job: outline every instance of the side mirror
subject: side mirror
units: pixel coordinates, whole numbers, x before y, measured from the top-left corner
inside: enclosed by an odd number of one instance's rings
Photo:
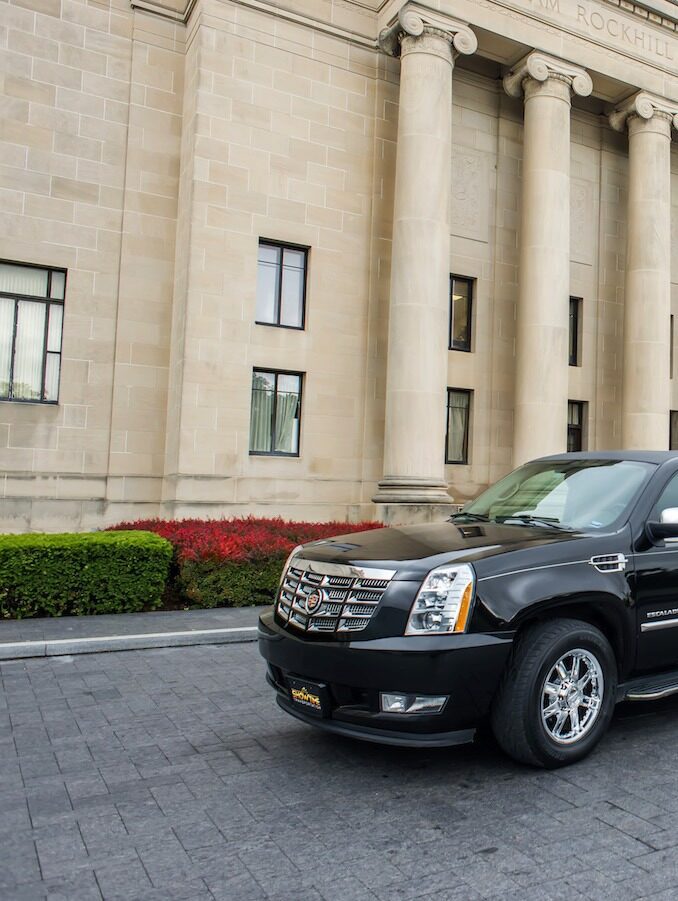
[[[647,522],[647,531],[651,540],[655,541],[659,541],[663,540],[666,544],[678,544],[678,508],[667,508],[661,512],[660,522]]]

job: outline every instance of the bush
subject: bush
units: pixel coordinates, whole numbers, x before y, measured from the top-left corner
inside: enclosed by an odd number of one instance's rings
[[[271,603],[274,598],[284,561],[292,549],[299,544],[347,533],[380,528],[380,523],[368,522],[349,524],[345,522],[311,523],[249,517],[226,520],[146,520],[118,525],[114,529],[141,529],[154,532],[171,542],[175,552],[172,589],[186,602],[201,607],[231,606],[235,607]]]
[[[34,616],[51,616],[134,612],[161,607],[173,552],[171,544],[157,535],[140,531],[119,531],[109,533],[0,535],[0,616],[20,618]]]
[[[236,563],[212,560],[187,560],[180,566],[178,580],[178,589],[193,605],[209,608],[223,606],[237,607],[270,604],[275,597],[285,557],[269,560],[262,560],[251,563]]]

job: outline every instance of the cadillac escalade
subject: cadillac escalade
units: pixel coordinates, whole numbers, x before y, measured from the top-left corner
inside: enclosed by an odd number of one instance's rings
[[[281,708],[304,722],[338,734],[389,744],[419,747],[452,745],[472,740],[478,725],[488,721],[500,746],[515,759],[535,766],[558,767],[582,758],[600,741],[620,700],[653,700],[678,691],[678,455],[664,452],[571,453],[540,459],[518,468],[444,522],[349,534],[296,547],[286,562],[274,606],[259,618],[259,648],[267,663],[267,676]]]

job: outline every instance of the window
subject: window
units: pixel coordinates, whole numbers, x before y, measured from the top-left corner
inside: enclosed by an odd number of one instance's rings
[[[471,395],[471,391],[464,389],[458,389],[448,388],[447,409],[446,463],[468,464],[468,453]]]
[[[302,373],[255,369],[253,372],[250,435],[250,454],[299,456],[299,446],[302,380]]]
[[[627,519],[639,495],[657,469],[654,465],[642,462],[595,459],[580,459],[566,462],[559,460],[528,463],[508,475],[465,506],[463,511],[454,518],[458,523],[465,515],[476,521],[484,518],[497,522],[524,517],[548,518],[565,527],[575,529],[598,530]]]
[[[569,346],[568,361],[570,366],[577,366],[581,365],[580,353],[581,333],[581,324],[582,298],[570,297],[569,302]]]
[[[471,331],[472,315],[473,283],[472,279],[450,275],[450,318],[449,349],[465,351],[469,352],[471,348]]]
[[[62,329],[66,274],[64,270],[0,261],[0,399],[7,400],[56,403],[58,398],[61,358]]]
[[[307,248],[260,240],[259,245],[257,286],[256,323],[296,329],[304,329],[307,256],[308,252]]]
[[[678,411],[671,410],[670,413],[670,425],[669,448],[671,450],[678,450]]]
[[[674,317],[672,314],[670,317],[670,378],[673,379],[674,377]]]
[[[652,511],[648,517],[648,521],[661,521],[661,515],[663,510],[678,507],[678,475],[674,475],[665,486],[659,498]]]
[[[585,402],[573,401],[568,401],[567,452],[575,452],[584,450]]]

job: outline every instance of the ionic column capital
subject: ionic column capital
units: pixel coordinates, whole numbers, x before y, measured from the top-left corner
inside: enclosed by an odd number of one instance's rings
[[[403,37],[417,37],[427,34],[436,34],[448,40],[452,47],[453,53],[469,55],[477,50],[477,37],[469,26],[445,15],[437,13],[413,2],[407,2],[398,12],[394,18],[379,34],[379,47],[389,55],[399,57],[401,50],[400,44]]]
[[[589,96],[592,91],[592,80],[586,70],[568,62],[537,51],[532,51],[519,61],[504,78],[503,82],[505,90],[510,96],[519,97],[523,94],[525,81],[529,79],[539,83],[544,83],[551,79],[555,79],[566,83],[574,94],[581,96]]]
[[[664,99],[643,91],[639,91],[626,100],[610,114],[609,121],[612,128],[621,132],[627,127],[630,119],[635,118],[648,122],[655,117],[669,121],[678,130],[678,102],[674,102]]]

